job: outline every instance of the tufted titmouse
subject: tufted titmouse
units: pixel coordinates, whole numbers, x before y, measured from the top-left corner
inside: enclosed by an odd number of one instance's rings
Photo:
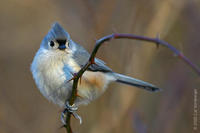
[[[73,81],[67,82],[73,77],[73,73],[77,73],[84,64],[89,60],[90,54],[80,45],[76,43],[71,39],[69,34],[57,23],[55,23],[50,30],[43,40],[38,51],[37,52],[34,58],[31,66],[31,70],[37,86],[42,94],[49,100],[62,107],[66,105],[65,101],[69,99],[72,88]],[[130,77],[120,74],[114,72],[108,67],[105,64],[101,59],[95,58],[95,64],[91,65],[88,69],[83,75],[81,81],[78,85],[78,96],[75,101],[75,105],[78,106],[81,104],[87,104],[98,97],[106,90],[107,86],[110,82],[114,81],[125,84],[138,87],[153,92],[160,90],[155,86],[149,83]]]

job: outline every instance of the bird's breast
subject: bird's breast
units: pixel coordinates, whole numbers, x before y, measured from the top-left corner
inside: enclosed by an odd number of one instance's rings
[[[39,51],[33,60],[31,68],[33,76],[38,87],[41,92],[44,96],[48,98],[52,95],[56,94],[59,90],[59,88],[63,85],[66,80],[66,78],[65,74],[63,70],[64,64],[62,61],[58,60],[57,60],[52,56],[49,54],[45,54],[43,51],[42,53]]]

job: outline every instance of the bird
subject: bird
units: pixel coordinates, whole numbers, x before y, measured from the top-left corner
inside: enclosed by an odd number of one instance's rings
[[[94,59],[95,63],[90,66],[84,73],[81,78],[81,82],[78,83],[77,92],[77,97],[74,103],[74,108],[67,103],[71,95],[73,82],[71,79],[73,78],[74,74],[78,72],[87,62],[90,56],[89,52],[84,48],[80,45],[72,40],[68,32],[57,22],[55,22],[50,29],[42,41],[39,48],[34,57],[31,66],[31,71],[36,84],[38,88],[44,97],[61,107],[66,107],[72,111],[76,110],[78,106],[82,105],[86,105],[97,98],[104,93],[107,88],[108,84],[112,82],[116,82],[128,85],[137,87],[152,92],[156,92],[161,89],[156,86],[138,79],[121,74],[115,72],[105,64],[105,62],[97,58]]]

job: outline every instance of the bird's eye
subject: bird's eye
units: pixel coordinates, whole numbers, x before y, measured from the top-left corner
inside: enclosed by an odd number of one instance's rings
[[[52,47],[54,47],[54,45],[55,45],[53,41],[52,42],[51,40],[49,45]]]

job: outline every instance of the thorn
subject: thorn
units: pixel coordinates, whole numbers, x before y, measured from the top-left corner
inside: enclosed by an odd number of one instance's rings
[[[112,29],[111,27],[113,33],[118,33],[116,28],[113,26],[112,25]]]
[[[183,54],[184,53],[183,48],[183,44],[182,43],[178,43],[178,46],[180,50],[180,53]]]
[[[61,129],[65,127],[66,125],[63,124],[63,125],[58,128]]]
[[[95,59],[93,57],[90,62],[92,64],[96,64],[95,61]]]
[[[82,99],[84,98],[77,93],[79,92],[76,92],[76,96],[82,98]]]
[[[160,40],[160,35],[161,34],[157,33],[156,38],[157,41]],[[160,44],[158,43],[160,42],[156,42],[156,48],[158,49]]]
[[[76,78],[77,74],[78,73],[74,73],[70,72],[71,74],[72,75],[74,76],[66,82],[68,83]]]
[[[71,73],[75,78],[77,75],[77,73]]]
[[[81,85],[82,76],[78,79],[81,81],[79,81]]]
[[[112,36],[111,40],[112,39],[116,38],[116,34],[118,33],[114,33],[113,32]]]
[[[73,77],[66,82],[69,83],[70,81],[74,80],[74,77]]]

